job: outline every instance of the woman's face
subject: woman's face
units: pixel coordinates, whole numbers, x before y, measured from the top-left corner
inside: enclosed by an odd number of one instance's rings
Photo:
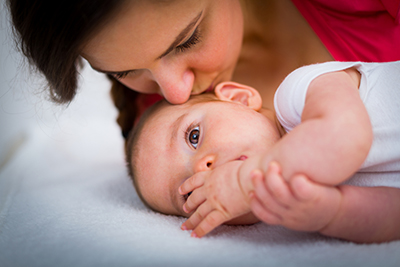
[[[182,0],[160,1],[138,0],[128,2],[121,12],[96,35],[88,43],[83,49],[82,56],[87,59],[93,68],[99,71],[113,75],[128,87],[143,93],[157,93],[163,95],[171,104],[180,104],[186,102],[191,94],[198,94],[211,89],[218,83],[231,79],[241,48],[243,32],[243,17],[239,0]]]

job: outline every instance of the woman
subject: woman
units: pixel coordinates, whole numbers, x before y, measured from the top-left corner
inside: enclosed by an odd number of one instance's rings
[[[400,1],[372,0],[347,1],[311,0],[272,0],[268,1],[208,0],[152,1],[148,0],[122,1],[92,1],[88,0],[70,1],[32,1],[8,0],[9,5],[21,49],[28,58],[48,80],[51,94],[55,102],[66,103],[72,100],[76,92],[80,58],[85,58],[94,69],[107,74],[113,82],[112,98],[120,112],[118,120],[125,138],[135,123],[135,117],[153,100],[136,92],[163,95],[171,104],[185,103],[191,94],[198,94],[211,89],[219,82],[232,80],[258,88],[266,107],[272,108],[272,99],[277,86],[287,74],[299,66],[336,59],[341,60],[386,61],[400,59],[399,45],[400,41],[400,31],[398,11]],[[308,19],[309,25],[302,15]]]

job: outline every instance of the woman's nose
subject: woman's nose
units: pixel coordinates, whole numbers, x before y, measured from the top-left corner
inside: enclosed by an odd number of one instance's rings
[[[211,170],[214,166],[216,157],[214,156],[216,155],[209,155],[205,156],[200,158],[201,159],[195,160],[194,171],[195,173],[204,171]]]
[[[153,71],[153,75],[154,79],[157,83],[160,88],[161,93],[166,99],[166,100],[172,104],[180,104],[184,103],[189,99],[193,85],[194,81],[194,74],[192,70],[188,69],[183,70],[179,67],[175,68],[172,66],[163,64],[157,68]]]

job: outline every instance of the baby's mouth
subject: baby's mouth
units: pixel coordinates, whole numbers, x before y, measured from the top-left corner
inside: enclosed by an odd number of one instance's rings
[[[244,155],[241,155],[240,157],[235,160],[239,160],[243,161],[247,159],[248,157]]]

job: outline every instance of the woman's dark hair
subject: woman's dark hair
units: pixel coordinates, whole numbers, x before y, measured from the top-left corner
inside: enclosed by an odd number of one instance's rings
[[[17,45],[21,51],[28,59],[30,64],[36,67],[46,78],[49,86],[51,99],[57,103],[69,103],[74,97],[77,90],[78,76],[81,60],[80,55],[82,47],[88,39],[98,32],[104,24],[106,24],[125,2],[122,0],[13,0],[7,0],[14,28]]]
[[[116,80],[116,79],[109,75],[108,75],[112,82],[111,92],[111,96],[115,106],[119,111],[117,119],[117,122],[121,129],[121,133],[125,140],[125,148],[127,145],[128,137],[135,124],[139,111],[137,106],[139,98],[139,93],[133,90],[132,90]]]

